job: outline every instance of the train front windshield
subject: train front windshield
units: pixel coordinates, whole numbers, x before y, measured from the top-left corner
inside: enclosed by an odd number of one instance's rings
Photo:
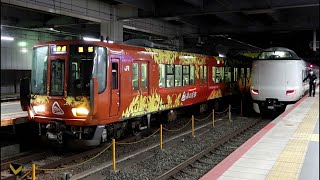
[[[48,46],[36,47],[34,50],[33,58],[31,86],[31,93],[38,95],[46,95],[48,88],[50,96],[63,96],[65,91],[64,84],[67,84],[66,90],[68,96],[90,96],[90,81],[93,75],[102,81],[99,83],[99,87],[105,87],[106,79],[106,63],[107,53],[106,48],[89,45],[69,45],[69,52],[67,52],[67,46],[58,46],[52,45]],[[49,56],[49,46],[51,51]],[[68,82],[65,83],[65,78]],[[48,74],[50,78],[47,78]]]

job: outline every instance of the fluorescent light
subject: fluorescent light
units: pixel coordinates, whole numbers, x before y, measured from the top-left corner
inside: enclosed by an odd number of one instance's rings
[[[83,37],[83,40],[86,41],[100,41],[100,39],[93,38],[89,37]]]
[[[29,51],[25,48],[22,48],[21,51],[23,53],[27,53]]]
[[[219,57],[225,57],[225,55],[224,54],[220,54],[219,52]]]
[[[102,41],[108,43],[113,44],[115,42],[111,40],[109,40],[107,42],[107,40]]]
[[[24,41],[20,41],[19,43],[18,41],[18,46],[23,47],[24,47],[28,44]]]
[[[15,39],[13,37],[5,36],[1,36],[1,40],[12,41]]]

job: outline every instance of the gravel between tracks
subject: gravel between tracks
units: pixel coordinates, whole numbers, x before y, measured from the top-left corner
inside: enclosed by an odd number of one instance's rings
[[[192,138],[188,135],[184,137],[184,141],[174,146],[161,151],[158,149],[149,150],[153,155],[150,157],[134,164],[127,168],[121,169],[119,173],[115,174],[110,173],[110,168],[107,168],[97,173],[100,177],[103,176],[107,179],[151,179],[161,173],[166,171],[165,167],[170,167],[174,164],[177,164],[196,153],[201,151],[228,133],[230,133],[236,129],[241,127],[250,122],[253,118],[249,119],[243,118],[236,118],[233,122],[233,126],[229,125],[224,125],[211,130],[203,136],[197,136]],[[61,171],[47,171],[46,173],[42,173],[37,176],[37,179],[61,179],[64,173],[68,172],[72,174],[77,174],[111,160],[111,153],[110,149],[102,154],[97,158],[90,161],[80,166]],[[140,143],[131,145],[117,145],[117,157],[122,157],[129,153],[133,152],[148,146],[149,145],[159,143],[159,134],[157,133],[152,137]],[[189,118],[185,118],[175,123],[168,123],[165,127],[172,129],[181,127],[191,119]],[[183,131],[175,132],[164,132],[163,138],[167,139],[177,134],[190,129],[190,127],[186,127]],[[207,121],[195,122],[196,126],[207,123],[211,120],[205,120]],[[89,158],[85,158],[73,163],[76,164]],[[71,166],[74,164],[69,164],[65,166]],[[206,118],[206,115],[202,116]]]
[[[176,146],[166,149],[163,151],[157,150],[153,156],[143,161],[137,163],[131,166],[124,169],[117,174],[112,174],[109,170],[105,170],[101,172],[107,179],[117,180],[124,179],[152,179],[163,173],[168,169],[180,163],[189,158],[195,154],[201,152],[212,144],[216,142],[227,134],[232,132],[239,128],[243,127],[253,119],[243,119],[239,120],[234,120],[233,126],[229,125],[221,126],[219,128],[213,129],[204,135],[193,138],[189,136],[186,137],[183,143],[177,144]]]

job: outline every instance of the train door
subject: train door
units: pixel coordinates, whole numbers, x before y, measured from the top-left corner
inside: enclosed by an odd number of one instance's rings
[[[132,73],[132,84],[133,90],[135,93],[136,94],[140,93],[144,96],[148,96],[149,94],[149,88],[148,90],[149,82],[149,73],[148,68],[149,66],[147,61],[135,61],[133,62]]]
[[[110,116],[117,116],[119,111],[120,103],[120,99],[119,82],[119,58],[113,57],[111,59],[111,94],[110,99],[111,97],[110,104]]]

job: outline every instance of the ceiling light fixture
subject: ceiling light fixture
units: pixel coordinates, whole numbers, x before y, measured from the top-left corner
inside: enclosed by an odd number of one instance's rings
[[[83,40],[86,41],[100,41],[100,39],[88,37],[83,37]]]
[[[1,36],[1,40],[9,41],[13,41],[15,39],[13,37],[5,36]]]

